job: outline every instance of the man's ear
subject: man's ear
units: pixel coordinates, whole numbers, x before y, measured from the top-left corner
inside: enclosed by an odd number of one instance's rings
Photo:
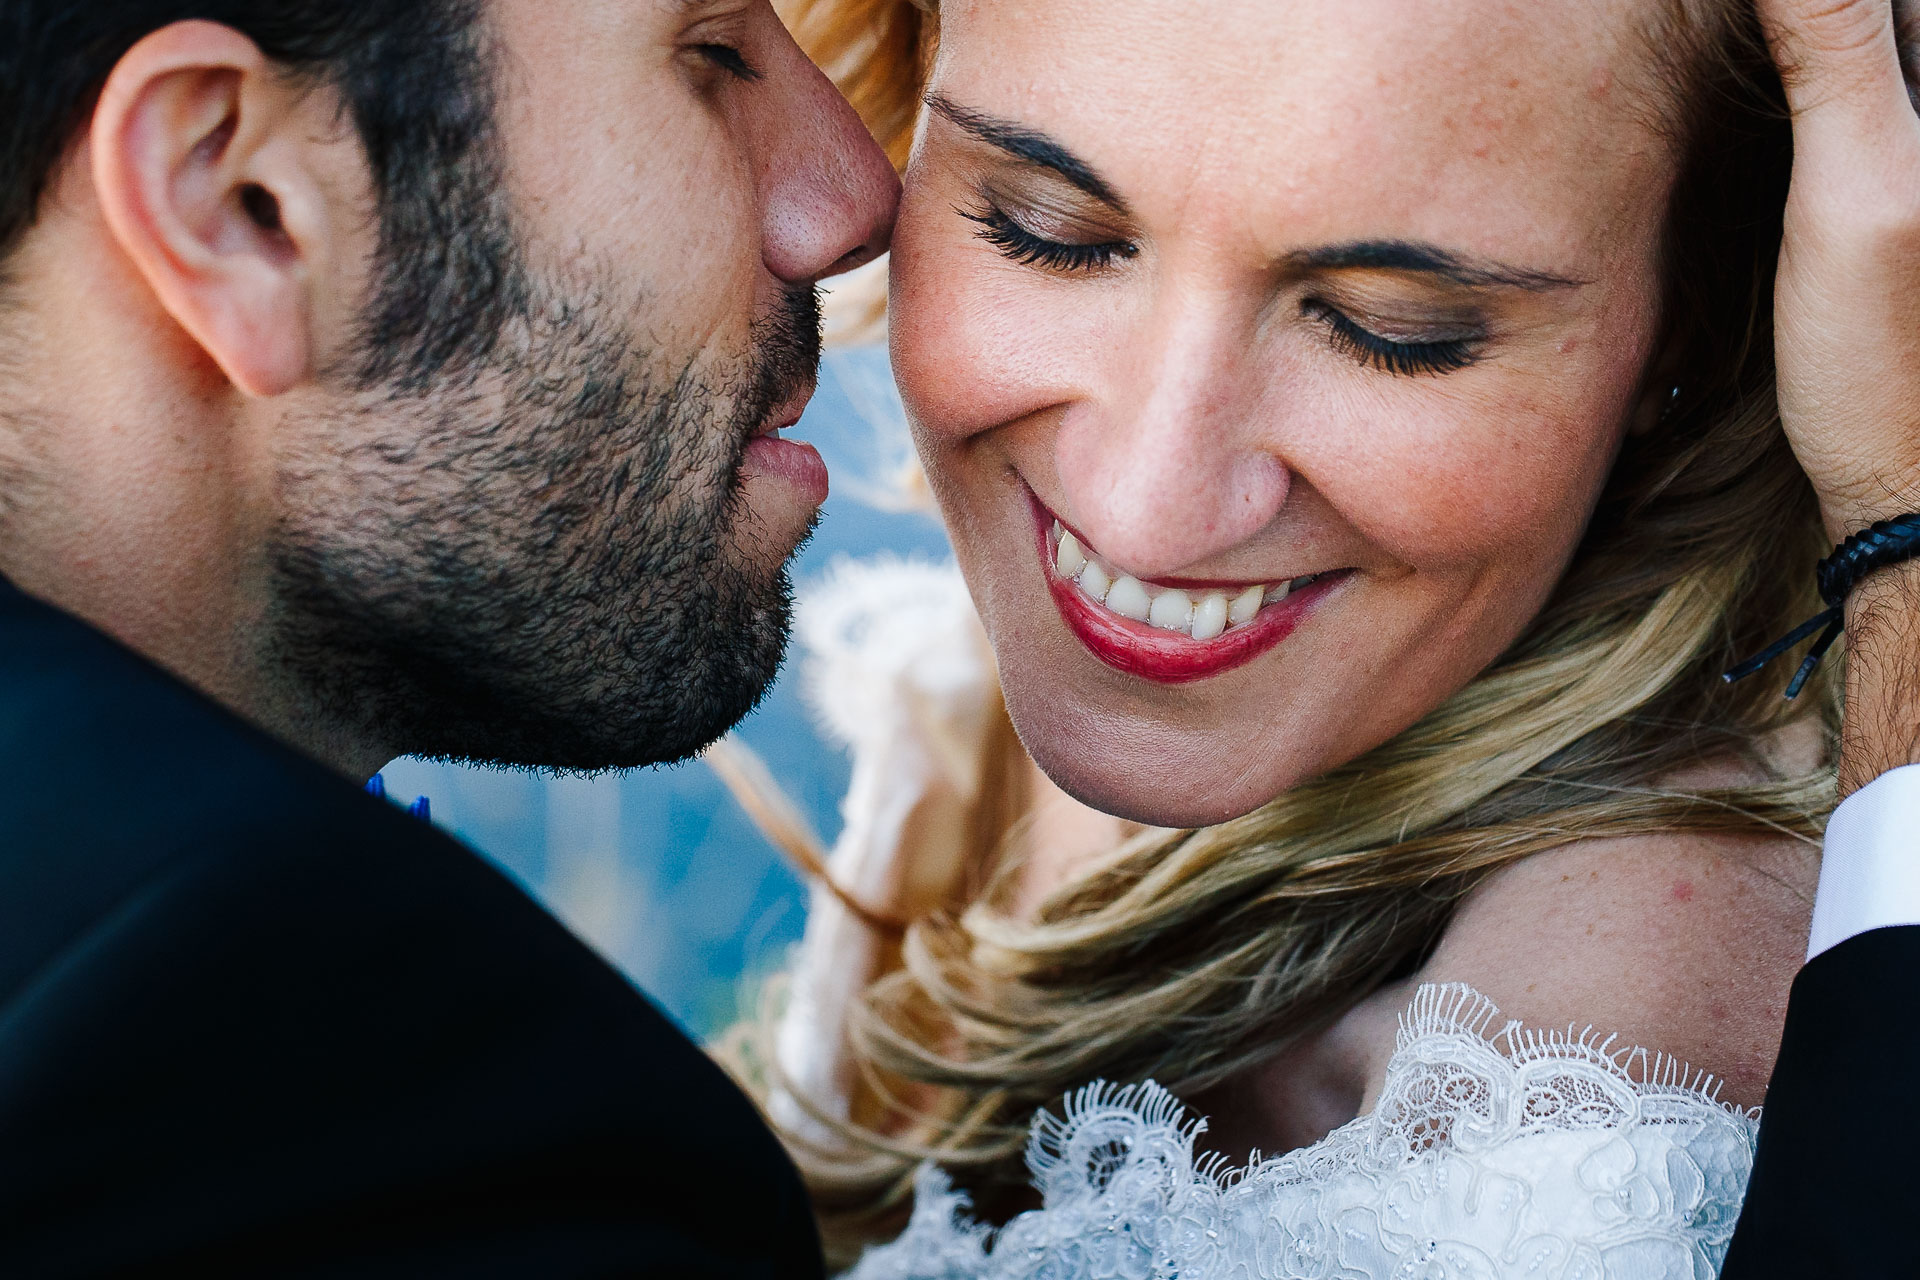
[[[315,364],[311,316],[313,267],[327,251],[324,185],[308,168],[310,121],[303,119],[301,88],[271,63],[252,41],[229,27],[205,21],[183,21],[150,34],[121,58],[103,88],[87,137],[97,198],[112,234],[167,311],[244,394],[262,397],[283,393],[307,378]]]

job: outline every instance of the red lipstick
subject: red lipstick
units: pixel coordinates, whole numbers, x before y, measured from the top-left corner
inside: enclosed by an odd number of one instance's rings
[[[1126,674],[1168,685],[1189,683],[1223,674],[1260,657],[1287,638],[1316,604],[1351,575],[1347,570],[1331,573],[1266,606],[1250,620],[1205,641],[1124,618],[1095,602],[1057,571],[1050,533],[1055,516],[1029,493],[1035,519],[1037,549],[1048,588],[1069,630],[1103,663]],[[1154,582],[1158,586],[1186,585],[1185,581]],[[1208,582],[1208,587],[1254,586]]]

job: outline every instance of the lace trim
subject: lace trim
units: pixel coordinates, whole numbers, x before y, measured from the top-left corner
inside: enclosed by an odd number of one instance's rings
[[[1678,1057],[1632,1045],[1614,1049],[1618,1034],[1601,1037],[1591,1025],[1577,1034],[1570,1025],[1566,1033],[1525,1028],[1518,1020],[1509,1020],[1491,1036],[1485,1032],[1500,1012],[1490,999],[1464,983],[1423,985],[1401,1017],[1396,1049],[1406,1051],[1421,1038],[1459,1033],[1478,1037],[1516,1064],[1581,1057],[1597,1065],[1607,1063],[1638,1091],[1648,1094],[1679,1093],[1717,1103],[1723,1082],[1710,1072],[1695,1069]],[[1756,1122],[1761,1108],[1734,1109]]]
[[[1036,1119],[1026,1155],[1044,1205],[996,1231],[971,1219],[969,1202],[937,1168],[921,1170],[912,1222],[897,1242],[870,1251],[851,1275],[857,1280],[1336,1280],[1545,1277],[1557,1280],[1705,1280],[1719,1271],[1750,1173],[1759,1113],[1720,1104],[1716,1079],[1665,1055],[1615,1046],[1616,1036],[1528,1031],[1512,1020],[1490,1035],[1498,1008],[1469,986],[1423,986],[1403,1017],[1380,1106],[1308,1148],[1229,1170],[1223,1158],[1194,1156],[1205,1125],[1156,1084],[1090,1084],[1069,1097],[1063,1115]]]

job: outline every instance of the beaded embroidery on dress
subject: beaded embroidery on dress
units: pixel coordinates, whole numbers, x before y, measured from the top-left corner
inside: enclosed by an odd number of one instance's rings
[[[1041,1117],[1032,1129],[1027,1158],[1044,1205],[996,1231],[969,1220],[967,1201],[936,1168],[921,1170],[911,1224],[897,1241],[868,1251],[849,1280],[1529,1280],[1710,1280],[1723,1262],[1752,1166],[1759,1114],[1719,1104],[1715,1081],[1667,1058],[1585,1034],[1539,1034],[1510,1021],[1489,1036],[1496,1006],[1467,986],[1423,986],[1404,1015],[1379,1106],[1311,1146],[1228,1173],[1218,1160],[1195,1159],[1195,1140],[1205,1127],[1158,1086],[1088,1086],[1070,1098],[1063,1118]]]

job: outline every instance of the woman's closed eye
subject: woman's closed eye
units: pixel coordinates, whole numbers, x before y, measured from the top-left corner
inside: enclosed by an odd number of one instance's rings
[[[1484,334],[1466,334],[1455,337],[1435,337],[1412,340],[1388,338],[1365,327],[1325,300],[1310,296],[1301,303],[1302,313],[1322,323],[1335,347],[1367,367],[1395,375],[1443,375],[1470,366],[1478,361]]]
[[[1129,241],[1111,240],[1084,242],[1065,241],[1047,237],[1027,227],[994,203],[985,200],[977,207],[955,209],[960,216],[978,225],[977,235],[1012,261],[1056,272],[1094,272],[1108,268],[1117,260],[1131,259],[1139,253],[1138,247]]]
[[[1399,376],[1444,375],[1477,363],[1485,334],[1453,324],[1450,332],[1418,337],[1388,337],[1355,321],[1345,311],[1320,297],[1310,296],[1301,303],[1302,313],[1320,322],[1333,346],[1366,367]],[[975,234],[1008,260],[1048,272],[1066,274],[1097,274],[1139,254],[1139,246],[1127,239],[1065,239],[1039,232],[983,193],[976,207],[956,207],[957,214],[976,225]]]

